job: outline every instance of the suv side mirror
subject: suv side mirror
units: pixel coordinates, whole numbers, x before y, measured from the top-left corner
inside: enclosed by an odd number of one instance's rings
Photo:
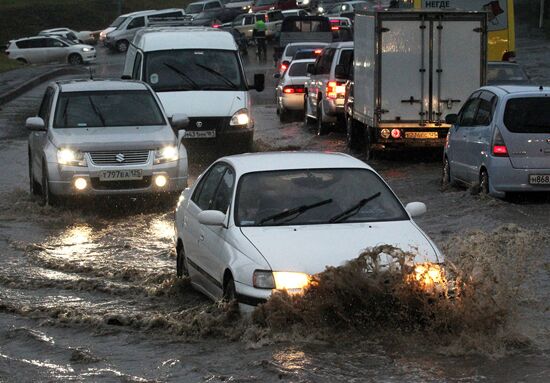
[[[338,64],[335,68],[335,75],[336,79],[347,80],[349,77],[344,65]]]
[[[187,128],[189,124],[189,119],[187,115],[185,114],[177,113],[172,116],[172,117],[170,121],[171,126],[175,129],[180,130]]]
[[[40,117],[28,117],[26,121],[25,125],[28,130],[35,131],[45,131],[48,129],[46,129],[44,120]]]
[[[456,114],[449,114],[445,116],[445,123],[450,124],[452,125],[457,123],[458,119],[458,115]]]
[[[308,63],[306,70],[307,74],[313,75],[314,73],[315,75],[315,65],[314,63],[310,63],[309,65]]]
[[[264,90],[265,86],[265,78],[264,74],[260,74],[262,73],[258,74],[255,74],[254,77],[254,82],[253,89],[254,89],[259,92],[261,92]]]

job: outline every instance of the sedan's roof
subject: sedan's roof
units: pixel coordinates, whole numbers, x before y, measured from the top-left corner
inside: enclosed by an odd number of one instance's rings
[[[130,91],[135,90],[148,90],[147,86],[142,82],[138,81],[122,80],[87,80],[73,80],[59,81],[57,82],[62,92],[74,92],[97,91],[113,91],[126,90]]]
[[[363,162],[353,157],[343,153],[332,152],[301,152],[274,152],[250,153],[225,157],[219,160],[228,163],[233,166],[237,173],[243,174],[253,172],[301,169],[343,168],[360,168],[372,170],[370,166]]]

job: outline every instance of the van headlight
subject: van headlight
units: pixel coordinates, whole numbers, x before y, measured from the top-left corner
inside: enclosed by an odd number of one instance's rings
[[[84,157],[84,153],[67,148],[63,148],[58,150],[57,155],[57,160],[60,165],[76,166],[80,166],[82,167],[86,166],[86,161]]]
[[[155,150],[155,153],[154,164],[158,164],[168,162],[174,161],[178,160],[179,156],[178,147],[173,145],[169,145],[162,148]]]
[[[89,52],[93,50],[93,48],[90,48],[86,47],[81,49],[83,50],[81,51],[85,52]]]
[[[248,109],[244,108],[242,108],[233,114],[230,121],[230,126],[249,126],[250,122],[250,118]]]
[[[310,282],[310,277],[308,274],[297,272],[274,272],[270,271],[256,270],[253,275],[253,286],[257,288],[268,289],[286,290],[290,292],[301,292]]]

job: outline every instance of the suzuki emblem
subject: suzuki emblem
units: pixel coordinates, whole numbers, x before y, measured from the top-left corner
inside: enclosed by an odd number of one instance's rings
[[[199,128],[201,128],[203,125],[202,121],[197,121],[196,123],[196,127]]]
[[[123,154],[121,153],[120,153],[116,155],[115,158],[117,162],[121,163],[125,161],[125,158]]]

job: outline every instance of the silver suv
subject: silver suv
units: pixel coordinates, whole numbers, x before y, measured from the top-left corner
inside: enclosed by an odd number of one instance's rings
[[[19,61],[23,63],[35,64],[56,62],[69,63],[75,65],[92,62],[96,60],[96,50],[93,46],[78,43],[59,36],[37,36],[35,37],[24,38],[10,41],[8,47],[5,52],[8,56],[8,58]]]
[[[62,197],[82,195],[135,194],[151,193],[179,192],[187,186],[188,169],[187,152],[181,142],[185,132],[184,128],[188,121],[185,115],[175,114],[171,119],[172,128],[155,94],[147,84],[136,81],[102,80],[72,80],[52,83],[47,88],[37,117],[27,118],[26,125],[30,132],[28,141],[30,194],[41,195],[42,204],[54,204]]]

